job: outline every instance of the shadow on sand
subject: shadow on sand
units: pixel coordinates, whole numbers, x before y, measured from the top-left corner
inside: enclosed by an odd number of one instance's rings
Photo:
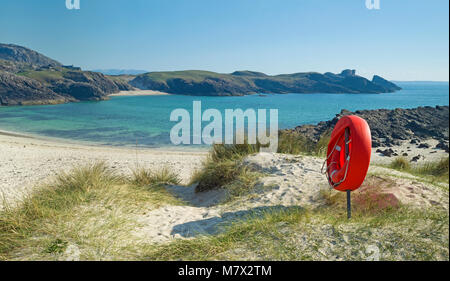
[[[277,205],[279,206],[268,206],[256,207],[248,210],[244,210],[233,212],[228,212],[224,213],[220,216],[217,216],[201,220],[192,221],[174,226],[170,234],[174,236],[178,234],[182,237],[187,238],[195,237],[203,235],[212,235],[221,233],[231,224],[253,218],[263,217],[265,214],[270,213],[286,211],[302,210],[303,208],[296,206],[285,207],[287,206]]]

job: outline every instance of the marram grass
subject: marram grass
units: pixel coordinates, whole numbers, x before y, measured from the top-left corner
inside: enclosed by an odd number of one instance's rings
[[[389,168],[395,169],[401,171],[410,173],[416,176],[423,177],[429,179],[433,182],[449,182],[449,157],[443,158],[437,161],[422,163],[424,164],[411,165],[407,159],[403,157],[398,157],[393,160],[389,166]]]
[[[134,242],[130,230],[136,228],[138,224],[133,218],[165,204],[185,204],[171,195],[162,185],[179,182],[178,177],[167,168],[152,172],[149,177],[145,177],[145,183],[133,177],[130,184],[130,179],[119,175],[103,163],[96,163],[59,174],[52,183],[39,188],[16,205],[6,205],[0,212],[0,259],[39,259],[50,260],[55,259],[71,245],[77,245],[82,253],[79,259],[90,260],[104,260],[133,258],[135,252],[139,250],[139,245]],[[142,175],[141,171],[135,171],[134,175]]]

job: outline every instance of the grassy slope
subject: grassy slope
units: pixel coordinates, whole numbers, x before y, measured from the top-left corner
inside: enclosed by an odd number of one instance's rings
[[[24,71],[17,73],[17,75],[23,76],[48,84],[50,84],[59,80],[63,80],[64,72],[66,72],[66,70],[60,69],[62,70],[54,71],[47,70],[43,71],[38,71],[34,70]]]
[[[181,71],[163,72],[153,72],[142,74],[156,81],[161,82],[165,82],[170,79],[181,78],[179,79],[191,80],[196,82],[200,82],[204,80],[204,79],[208,77],[223,78],[227,78],[230,76],[227,74],[222,74],[208,71],[196,70],[189,70],[185,71]]]
[[[218,73],[209,71],[197,70],[186,70],[184,71],[178,71],[156,72],[152,72],[141,74],[160,82],[165,82],[169,79],[179,78],[193,81],[198,82],[202,81],[209,77],[218,78],[229,79],[248,78],[246,79],[255,78],[268,78],[279,81],[292,81],[295,79],[306,79],[312,74],[322,75],[318,73],[301,73],[289,74],[275,75],[273,76],[255,72],[249,71],[238,71],[232,74]]]
[[[182,79],[186,81],[191,81],[195,83],[199,83],[204,81],[209,78],[215,78],[220,79],[227,82],[228,84],[245,89],[249,89],[256,88],[251,76],[235,76],[228,74],[223,74],[214,72],[198,70],[188,70],[186,71],[158,72],[153,72],[142,74],[145,78],[153,81],[167,85],[169,80],[174,79]]]
[[[255,86],[253,80],[256,79],[267,79],[273,81],[283,82],[290,83],[297,83],[299,82],[307,84],[309,80],[307,78],[309,73],[288,74],[272,76],[261,73],[257,73],[249,71],[243,71],[235,72],[239,75],[218,73],[209,71],[195,70],[187,70],[185,71],[157,72],[153,72],[142,74],[147,77],[154,81],[158,82],[167,83],[168,80],[173,79],[183,79],[187,81],[201,82],[208,78],[214,78],[223,79],[234,83],[238,85],[250,85]]]

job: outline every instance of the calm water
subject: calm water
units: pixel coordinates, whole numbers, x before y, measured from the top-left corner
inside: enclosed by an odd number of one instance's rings
[[[298,94],[233,97],[154,96],[128,97],[115,97],[108,101],[75,103],[58,105],[15,107],[0,107],[0,129],[31,134],[81,141],[86,141],[111,145],[133,145],[138,144],[144,146],[160,147],[170,145],[169,136],[170,130],[175,123],[169,121],[170,112],[176,108],[184,108],[192,112],[192,101],[198,100],[202,101],[202,110],[209,108],[215,108],[220,110],[240,108],[244,109],[251,108],[276,108],[279,112],[279,128],[291,128],[301,124],[312,124],[332,118],[343,109],[354,110],[388,108],[411,108],[422,106],[449,105],[449,86],[448,82],[443,83],[419,82],[410,83],[406,82],[398,82],[403,90],[395,93],[383,94]]]

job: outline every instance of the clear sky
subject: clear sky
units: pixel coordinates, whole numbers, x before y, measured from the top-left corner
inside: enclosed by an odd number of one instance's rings
[[[81,10],[67,10],[65,0],[0,0],[0,42],[22,45],[38,51],[65,64],[73,64],[86,69],[113,68],[142,69],[151,71],[201,69],[227,73],[236,70],[254,70],[273,74],[311,71],[324,72],[328,71],[339,72],[345,68],[355,68],[358,74],[371,78],[374,73],[392,80],[433,80],[448,81],[449,71],[449,0],[380,0],[380,10],[368,10],[364,0],[102,0],[81,0]]]

